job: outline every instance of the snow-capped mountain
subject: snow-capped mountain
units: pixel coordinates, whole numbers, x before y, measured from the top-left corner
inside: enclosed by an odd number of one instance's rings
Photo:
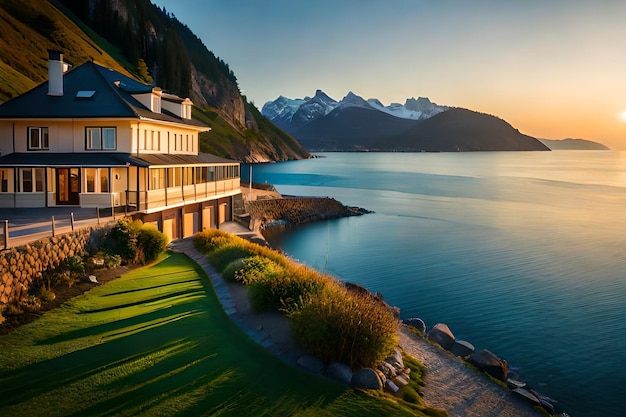
[[[375,99],[367,100],[371,105],[376,108],[387,113],[395,116],[401,118],[416,120],[421,120],[429,118],[448,109],[448,106],[440,106],[433,103],[427,98],[423,97],[419,97],[418,99],[413,98],[407,99],[404,105],[397,103],[392,103],[388,106],[384,106],[379,100]]]
[[[313,98],[305,98],[305,102],[300,105],[293,115],[290,127],[292,131],[302,126],[311,121],[325,116],[338,106],[338,102],[327,95],[321,90],[317,90]]]
[[[300,99],[291,99],[281,96],[274,101],[266,102],[262,109],[261,113],[276,124],[287,131],[292,132],[312,121],[327,115],[336,108],[345,108],[356,107],[375,110],[403,119],[422,120],[431,117],[448,109],[446,106],[440,106],[423,97],[407,99],[404,105],[397,103],[393,103],[385,107],[378,99],[374,98],[366,100],[351,91],[339,102],[331,98],[322,91],[318,90],[313,98],[307,97]]]
[[[338,104],[337,107],[359,107],[363,108],[374,109],[368,101],[350,91]]]
[[[291,134],[309,151],[352,151],[356,150],[417,152],[422,151],[493,151],[550,150],[535,138],[524,135],[503,120],[493,116],[465,109],[440,106],[423,97],[406,99],[405,104],[393,103],[386,107],[377,98],[366,100],[350,91],[339,103],[318,89],[314,97],[301,99],[289,99],[282,96],[263,105],[262,114]]]
[[[303,103],[310,99],[308,97],[304,99],[291,99],[281,95],[276,100],[265,104],[262,109],[262,113],[275,124],[281,128],[288,131],[291,124],[292,118],[295,113]]]
[[[301,126],[315,119],[325,116],[337,106],[338,102],[328,96],[321,90],[317,90],[313,97],[307,97],[300,99],[291,99],[281,95],[276,100],[265,103],[261,111],[263,115],[280,127],[289,132],[291,132]]]

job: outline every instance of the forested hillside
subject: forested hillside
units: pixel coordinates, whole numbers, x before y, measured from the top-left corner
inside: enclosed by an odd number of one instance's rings
[[[92,59],[102,64],[132,75],[148,84],[153,82],[165,90],[191,99],[197,107],[194,114],[212,126],[212,131],[201,135],[201,150],[237,160],[257,162],[307,158],[309,154],[290,136],[266,121],[240,93],[235,74],[224,61],[216,57],[186,25],[146,0],[0,0],[0,102],[4,102],[46,80],[47,74],[47,49],[63,50],[66,61],[75,66]]]

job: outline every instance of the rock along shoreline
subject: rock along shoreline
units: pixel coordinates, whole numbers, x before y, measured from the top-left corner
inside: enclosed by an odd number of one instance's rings
[[[273,227],[284,227],[319,221],[345,217],[358,216],[373,212],[363,208],[346,206],[334,198],[326,197],[282,197],[284,198],[263,199],[247,202],[246,207],[250,221],[249,226],[250,230],[257,232]]]

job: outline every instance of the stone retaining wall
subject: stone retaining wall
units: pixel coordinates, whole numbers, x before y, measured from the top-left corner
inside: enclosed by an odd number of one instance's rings
[[[41,279],[43,271],[57,267],[64,259],[74,256],[84,256],[93,228],[85,228],[60,236],[46,238],[21,246],[0,251],[0,306],[15,301],[21,301],[27,297],[29,288],[34,280]]]
[[[299,197],[297,198],[290,198],[272,199],[251,201],[247,203],[246,208],[251,217],[250,228],[252,230],[258,231],[270,226],[297,224],[361,214],[358,210],[347,207],[338,201],[332,198]]]

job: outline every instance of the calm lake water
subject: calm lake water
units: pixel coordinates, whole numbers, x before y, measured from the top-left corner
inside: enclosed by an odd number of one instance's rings
[[[557,151],[551,152],[445,153],[328,153],[317,159],[253,166],[253,181],[272,183],[283,194],[333,197],[345,204],[375,210],[374,214],[307,225],[271,235],[270,242],[300,261],[344,280],[358,283],[383,294],[388,303],[400,307],[403,318],[421,317],[429,328],[438,322],[447,323],[457,338],[469,341],[478,349],[487,348],[507,360],[537,390],[559,401],[560,408],[573,416],[623,416],[626,411],[626,153],[607,151]]]

